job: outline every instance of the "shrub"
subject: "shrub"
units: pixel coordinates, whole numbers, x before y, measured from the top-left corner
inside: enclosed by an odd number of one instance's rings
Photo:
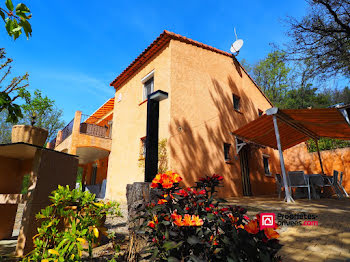
[[[38,234],[33,237],[35,249],[25,257],[24,261],[40,261],[44,262],[51,261],[80,261],[82,256],[82,251],[87,251],[91,258],[93,244],[98,242],[101,234],[106,234],[106,228],[103,227],[105,220],[107,214],[116,214],[121,216],[118,203],[111,203],[97,202],[94,194],[87,192],[83,192],[79,189],[70,190],[69,187],[58,186],[57,190],[53,191],[50,197],[52,204],[39,212],[35,217],[42,223],[38,230]]]
[[[189,188],[179,188],[179,182],[183,179],[177,174],[168,172],[164,174],[158,174],[152,182],[151,187],[155,189],[157,197],[156,203],[150,203],[143,211],[139,218],[145,220],[140,227],[146,236],[148,245],[144,251],[148,254],[147,259],[157,261],[278,261],[277,252],[281,247],[277,239],[279,234],[272,228],[260,230],[259,225],[259,214],[256,219],[251,219],[245,215],[246,209],[236,206],[222,206],[223,200],[214,198],[223,177],[218,175],[208,176],[197,181],[195,187]]]

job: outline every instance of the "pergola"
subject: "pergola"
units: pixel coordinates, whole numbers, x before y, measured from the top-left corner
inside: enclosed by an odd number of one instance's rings
[[[283,155],[283,151],[298,144],[306,141],[311,138],[315,141],[322,171],[324,173],[321,156],[318,146],[318,140],[322,137],[350,140],[350,105],[336,108],[310,109],[289,109],[283,110],[276,108],[269,108],[264,115],[231,133],[241,140],[273,148],[279,150],[281,168],[283,181],[285,188],[286,201],[290,203],[294,201],[290,193],[288,185]]]

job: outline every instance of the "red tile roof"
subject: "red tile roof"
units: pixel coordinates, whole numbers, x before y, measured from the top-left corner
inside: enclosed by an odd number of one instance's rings
[[[245,72],[268,101],[272,105],[270,101],[255,82],[247,72],[232,54],[210,46],[188,38],[175,33],[164,30],[163,33],[158,36],[138,57],[117,77],[109,84],[116,89],[122,84],[130,77],[139,69],[151,58],[173,39],[173,40],[177,40],[183,42],[205,49],[233,58],[241,67]]]

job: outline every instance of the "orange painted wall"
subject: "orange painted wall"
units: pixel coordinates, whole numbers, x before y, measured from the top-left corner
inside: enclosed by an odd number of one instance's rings
[[[146,123],[147,103],[143,103],[143,85],[141,80],[147,75],[154,70],[154,91],[161,89],[162,91],[170,92],[170,61],[171,51],[168,44],[140,69],[116,91],[113,118],[112,146],[109,158],[106,198],[122,201],[126,201],[126,188],[127,184],[144,181],[144,176],[143,169],[139,167],[140,149],[140,138],[146,136]],[[167,138],[169,134],[170,104],[170,99],[160,102],[159,129],[159,139]],[[118,102],[119,96],[122,99]]]
[[[321,171],[318,155],[317,153],[308,153],[305,143],[304,143],[286,150],[284,153],[286,168],[289,171],[302,170],[309,174],[316,173],[320,173]],[[333,170],[344,172],[343,183],[344,188],[350,193],[350,147],[341,149],[321,151],[321,156],[324,169],[324,172],[329,175],[333,175]]]
[[[170,153],[170,165],[172,169],[183,175],[185,184],[192,185],[201,176],[216,173],[223,175],[225,188],[219,192],[222,197],[237,196],[242,195],[242,184],[240,162],[239,157],[235,155],[235,146],[234,137],[229,133],[257,118],[259,109],[264,111],[272,106],[269,103],[238,64],[228,57],[178,41],[171,40],[171,84],[170,101],[171,105],[170,118],[170,135],[168,140]],[[263,168],[262,153],[270,155],[271,173],[279,172],[279,162],[278,152],[271,149],[251,150],[250,159],[250,177],[253,195],[268,194],[273,194],[275,190],[274,178],[265,176]],[[225,163],[223,149],[223,142],[232,144],[231,156],[232,164]],[[240,96],[241,108],[240,112],[234,111],[232,94]]]

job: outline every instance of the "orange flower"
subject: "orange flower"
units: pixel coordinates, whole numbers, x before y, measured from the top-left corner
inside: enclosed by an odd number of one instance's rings
[[[150,228],[155,228],[155,225],[158,224],[158,218],[155,214],[153,217],[153,220],[148,223],[148,226],[152,227]]]
[[[192,224],[192,220],[191,215],[187,214],[185,214],[184,217],[183,222],[184,226],[191,226]]]
[[[151,186],[151,188],[157,188],[158,186],[158,184],[157,183],[153,183],[152,181]]]
[[[181,181],[182,181],[182,179],[179,174],[175,173],[169,173],[169,176],[173,182],[177,183]]]
[[[154,228],[155,228],[155,224],[154,221],[150,221],[148,224],[149,227]]]
[[[214,238],[213,234],[210,238],[210,242],[211,241],[213,245],[218,245],[218,242],[216,241],[216,237]]]
[[[165,199],[159,199],[158,201],[158,205],[165,204],[163,203],[169,202]]]
[[[259,232],[258,223],[257,225],[257,220],[251,220],[249,223],[244,226],[244,229],[249,233],[253,234],[257,234]]]
[[[196,216],[197,215],[192,215],[192,225],[195,226],[202,226],[204,222],[202,221],[204,220],[200,219],[198,215]]]
[[[267,238],[269,239],[274,238],[272,239],[276,239],[280,236],[279,235],[275,230],[274,232],[273,228],[264,228],[264,232]]]
[[[236,223],[238,220],[239,219],[231,214],[228,214],[228,216],[232,222],[232,223]]]
[[[179,175],[170,171],[167,172],[162,174],[157,174],[155,178],[153,180],[151,186],[152,188],[156,188],[161,184],[163,188],[169,188],[173,187],[173,183],[177,183],[181,181],[182,179]]]
[[[183,226],[184,224],[182,220],[182,216],[180,215],[176,215],[175,218],[173,216],[174,222],[174,224],[178,226]]]

